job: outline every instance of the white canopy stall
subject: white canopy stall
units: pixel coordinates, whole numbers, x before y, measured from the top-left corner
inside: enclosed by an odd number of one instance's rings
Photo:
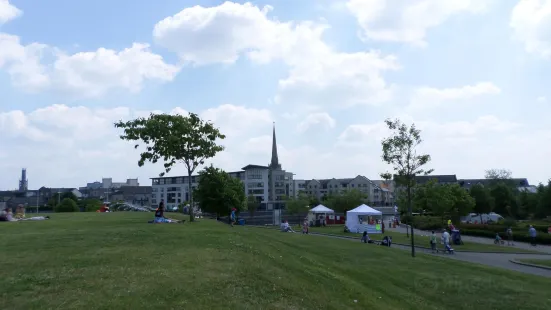
[[[382,221],[382,212],[374,209],[364,204],[363,204],[352,210],[346,212],[346,222],[345,224],[349,231],[355,233],[362,233],[366,230],[370,234],[375,234],[382,233],[381,225]]]
[[[321,204],[309,210],[308,217],[308,222],[313,224],[316,223],[316,219],[321,219],[325,220],[327,214],[335,213],[333,212],[335,211],[325,206]]]

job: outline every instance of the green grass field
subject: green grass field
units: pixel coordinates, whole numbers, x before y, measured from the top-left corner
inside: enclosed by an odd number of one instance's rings
[[[408,252],[397,249],[364,245],[357,242],[311,235],[285,234],[274,230],[243,227],[231,227],[208,219],[192,224],[146,224],[152,213],[105,213],[52,214],[52,220],[39,222],[0,223],[0,259],[2,266],[0,280],[0,309],[374,309],[524,309],[551,309],[551,300],[549,296],[550,279],[511,272],[418,253],[417,258],[411,258]]]
[[[483,244],[464,241],[464,244],[459,246],[453,246],[455,250],[459,251],[463,250],[464,251],[499,252],[532,253],[540,253],[536,251],[532,251],[512,246],[502,246],[490,244]],[[353,233],[344,233],[344,226],[340,225],[333,225],[325,227],[311,227],[309,231],[314,232],[338,235],[344,236],[361,238],[361,234]],[[404,233],[392,231],[385,231],[385,235],[392,236],[393,242],[401,244],[410,244],[411,240],[407,236],[404,229]],[[429,236],[417,235],[414,236],[415,246],[430,247],[429,240]],[[382,235],[379,236],[375,235],[369,235],[373,239],[381,239]],[[437,234],[439,243],[440,234]],[[438,244],[439,248],[443,245]]]
[[[551,268],[551,260],[547,259],[520,259],[519,261],[526,263],[528,263],[542,266]]]

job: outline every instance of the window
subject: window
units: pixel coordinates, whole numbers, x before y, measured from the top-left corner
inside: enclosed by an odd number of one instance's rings
[[[177,197],[181,197],[181,193],[179,193],[181,192],[177,193]]]
[[[164,185],[165,183],[165,179],[158,179],[160,185]]]
[[[355,187],[355,185],[353,184],[351,184],[351,187]]]
[[[157,192],[158,190],[158,188],[152,188],[152,192]]]
[[[176,180],[177,185],[178,184],[182,184],[183,182],[183,177],[177,177]]]
[[[248,192],[248,194],[264,194],[264,189],[250,189]]]
[[[275,192],[277,194],[281,194],[279,195],[284,194],[285,194],[285,190],[283,189],[276,189]]]
[[[264,183],[251,182],[247,184],[248,188],[262,188],[264,187]]]

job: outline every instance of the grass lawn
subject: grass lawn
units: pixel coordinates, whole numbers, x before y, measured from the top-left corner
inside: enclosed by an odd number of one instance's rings
[[[191,224],[146,224],[152,213],[99,213],[53,214],[51,220],[39,222],[0,223],[0,259],[2,266],[0,281],[0,309],[469,309],[524,309],[529,301],[530,309],[551,309],[549,294],[551,279],[521,274],[422,254],[412,259],[407,251],[361,244],[323,237],[281,233],[275,230],[244,227],[232,227],[209,220]]]
[[[520,259],[519,261],[526,263],[527,263],[549,267],[551,268],[551,260],[547,259]]]
[[[471,242],[464,242],[464,245],[458,246],[457,245],[453,246],[454,249],[460,251],[462,250],[467,251],[492,251],[499,252],[540,253],[540,252],[523,249],[512,246],[501,246],[490,244],[483,244]],[[314,232],[356,237],[361,239],[361,234],[353,233],[344,233],[344,225],[332,225],[325,227],[311,227],[309,231]],[[411,242],[404,230],[404,233],[392,231],[385,231],[385,235],[392,236],[393,242],[403,244],[410,244]],[[426,247],[430,247],[429,240],[429,235],[425,236],[417,234],[414,237],[415,245]],[[373,239],[382,239],[382,235],[379,236],[375,235],[369,235]],[[440,234],[437,234],[439,243]],[[443,247],[440,243],[438,246]]]

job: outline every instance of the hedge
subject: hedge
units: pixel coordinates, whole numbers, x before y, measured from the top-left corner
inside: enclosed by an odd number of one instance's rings
[[[461,232],[462,235],[481,237],[495,238],[496,232],[488,230],[466,229],[462,229]],[[537,233],[536,240],[537,244],[547,245],[551,245],[551,234],[547,234]],[[527,243],[531,242],[531,239],[527,233],[528,232],[522,233],[516,233],[514,230],[513,235],[513,240],[520,242],[527,242]],[[507,240],[507,235],[506,237],[505,231],[498,233],[503,240]]]

